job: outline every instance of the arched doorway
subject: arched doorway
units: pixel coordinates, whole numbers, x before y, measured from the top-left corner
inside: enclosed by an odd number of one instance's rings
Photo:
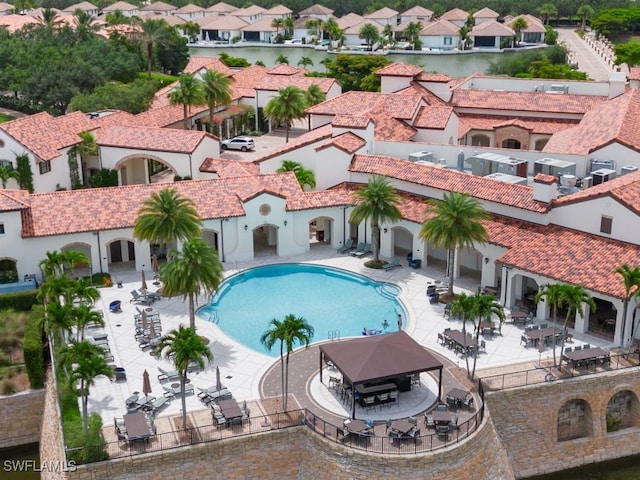
[[[115,168],[118,172],[119,181],[119,185],[130,185],[160,183],[168,183],[173,182],[177,174],[176,170],[167,162],[158,157],[150,155],[140,156],[142,155],[136,155],[123,158],[116,164]]]
[[[333,219],[329,217],[320,216],[315,218],[310,221],[308,231],[310,248],[314,248],[314,246],[328,244],[330,245],[332,241]]]
[[[458,262],[459,276],[462,277],[462,276],[475,279],[480,282],[482,274],[482,264],[484,256],[478,251],[476,249],[467,247],[468,248],[463,248],[458,251]]]
[[[18,282],[17,261],[11,258],[2,258],[0,261],[0,284],[14,283]]]
[[[521,143],[519,140],[513,139],[505,139],[502,143],[502,148],[515,149],[521,149]]]
[[[258,227],[253,230],[253,244],[254,258],[273,256],[277,255],[278,239],[278,227],[274,225],[266,224]]]
[[[115,239],[107,244],[107,250],[106,248],[108,267],[110,272],[125,269],[132,269],[135,264],[135,246],[133,242],[127,239]]]
[[[382,236],[387,234],[391,235],[390,241],[391,243],[391,256],[397,256],[403,259],[407,257],[407,255],[413,251],[413,234],[407,229],[403,227],[393,227],[388,230],[386,228],[382,230]]]

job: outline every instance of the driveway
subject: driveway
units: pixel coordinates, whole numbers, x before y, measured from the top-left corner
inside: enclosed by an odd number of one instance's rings
[[[285,132],[282,128],[261,136],[254,137],[255,148],[253,151],[243,152],[239,151],[221,150],[221,158],[242,161],[250,162],[264,155],[285,144]],[[292,128],[289,133],[289,140],[297,137],[307,132],[307,129],[297,128]]]
[[[574,29],[564,28],[558,28],[558,43],[564,43],[567,49],[572,52],[576,62],[580,71],[586,72],[589,78],[596,81],[608,81],[613,70],[600,56],[597,52],[592,49],[584,40],[579,37]]]

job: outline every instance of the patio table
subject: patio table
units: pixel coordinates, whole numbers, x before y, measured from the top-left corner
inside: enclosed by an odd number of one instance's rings
[[[558,328],[550,327],[535,330],[531,330],[523,333],[525,336],[532,340],[533,346],[537,346],[541,338],[542,338],[545,343],[550,339],[554,338],[562,332],[562,330]]]
[[[598,347],[593,347],[591,348],[585,349],[569,352],[565,352],[562,357],[571,365],[580,364],[578,363],[586,362],[595,361],[600,358],[604,358],[609,357],[610,353]]]
[[[448,391],[447,396],[452,398],[460,402],[465,399],[466,399],[469,394],[469,392],[456,387]]]
[[[414,424],[405,419],[400,419],[393,422],[389,428],[393,431],[400,433],[404,435],[408,434],[415,426]]]
[[[521,311],[512,311],[510,315],[513,323],[514,325],[520,323],[524,325],[526,325],[528,317],[528,313]]]
[[[443,411],[435,410],[431,412],[430,413],[430,414],[435,422],[437,423],[435,424],[449,424],[451,421],[454,414],[450,411]]]
[[[356,419],[345,423],[344,425],[347,430],[352,433],[359,434],[357,435],[365,434],[369,432],[370,428],[365,422],[361,420]]]
[[[151,436],[151,432],[145,416],[142,412],[133,413],[124,415],[124,421],[128,440],[132,441],[141,439],[146,440]]]
[[[229,421],[243,416],[243,412],[235,399],[228,399],[226,400],[222,400],[216,403],[219,405],[222,415]]]

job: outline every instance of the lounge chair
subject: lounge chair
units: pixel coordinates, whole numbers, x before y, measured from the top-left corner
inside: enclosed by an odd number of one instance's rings
[[[356,248],[350,255],[352,256],[356,256],[356,252],[357,253],[361,251],[365,248],[366,244],[365,242],[359,242]]]
[[[371,248],[372,247],[370,243],[365,243],[365,244],[362,250],[354,252],[352,255],[358,257],[362,257],[366,255],[372,251]]]
[[[166,405],[169,401],[168,397],[162,396],[155,400],[150,406],[151,410],[154,412],[159,410]]]
[[[179,372],[175,371],[176,370],[171,371],[167,371],[161,368],[161,367],[157,367],[161,374],[158,374],[158,380],[161,382],[169,380],[175,380],[179,379]]]
[[[388,263],[383,266],[383,270],[389,270],[397,267],[401,267],[402,266],[400,262],[401,262],[400,258],[396,256]]]
[[[148,292],[150,291],[144,289],[140,289],[140,293],[142,296],[150,298],[152,301],[156,301],[162,299],[162,294],[161,294],[157,292]]]
[[[353,241],[351,238],[347,239],[344,246],[343,246],[337,249],[337,253],[339,253],[343,254],[347,252],[353,248]]]
[[[130,303],[139,303],[145,305],[150,305],[153,303],[153,299],[147,296],[143,296],[139,294],[136,290],[133,290],[130,292],[133,298],[130,301]]]

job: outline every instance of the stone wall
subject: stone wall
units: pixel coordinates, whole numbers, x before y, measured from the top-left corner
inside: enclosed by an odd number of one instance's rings
[[[224,478],[228,480],[265,479],[298,480],[328,480],[404,478],[429,478],[434,480],[457,479],[509,480],[514,478],[510,465],[490,422],[485,421],[471,439],[452,447],[427,454],[406,456],[369,454],[340,446],[324,439],[303,426],[290,429],[219,441],[155,453],[80,466],[76,471],[66,473],[67,480],[91,480],[99,478],[138,480],[153,478],[159,480],[181,478],[187,473],[190,478]]]
[[[0,448],[5,448],[39,442],[40,438],[40,426],[45,400],[45,389],[39,390],[31,390],[0,398],[0,430],[2,433],[0,436]]]
[[[593,375],[501,391],[486,393],[486,404],[497,433],[501,440],[517,478],[528,477],[640,453],[640,384],[636,369],[626,369],[597,375]],[[631,392],[631,427],[607,433],[606,415],[609,404],[616,394],[625,391]],[[566,417],[572,410],[584,423],[580,437],[558,442],[558,435],[563,436],[563,425],[576,419]],[[584,410],[566,407],[577,400],[584,404]]]
[[[49,368],[45,385],[46,391],[44,407],[44,413],[41,418],[40,456],[40,461],[41,465],[48,465],[52,467],[43,469],[40,476],[41,480],[55,480],[65,478],[64,447],[61,420],[61,416],[55,383],[51,368]]]

